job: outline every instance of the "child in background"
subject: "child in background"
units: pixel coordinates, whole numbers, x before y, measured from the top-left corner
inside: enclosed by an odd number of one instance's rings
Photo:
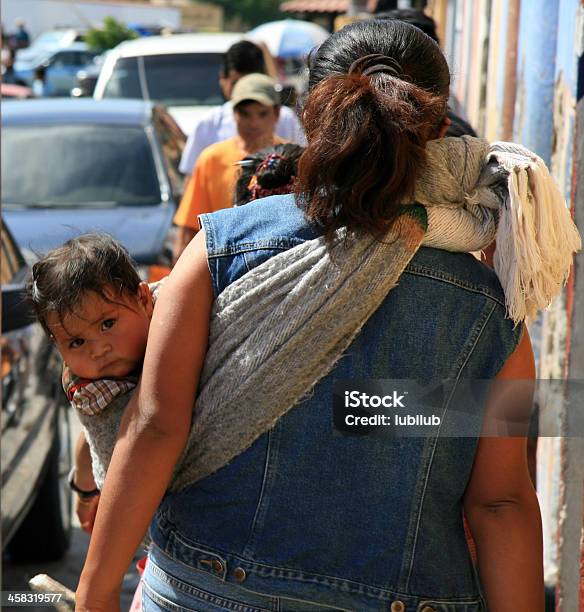
[[[256,153],[247,156],[238,164],[241,169],[235,188],[234,199],[234,206],[240,206],[253,200],[274,195],[292,193],[294,181],[297,173],[298,161],[304,150],[302,146],[291,143],[284,143],[264,148]]]
[[[33,93],[35,97],[44,97],[46,94],[46,66],[40,66],[35,69],[33,77],[32,87]]]

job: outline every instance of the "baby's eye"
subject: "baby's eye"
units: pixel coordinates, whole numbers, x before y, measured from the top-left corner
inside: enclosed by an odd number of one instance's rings
[[[108,330],[112,328],[115,325],[116,321],[115,319],[107,319],[102,322],[102,330]]]
[[[84,343],[84,339],[80,338],[76,338],[72,340],[69,345],[70,348],[75,349],[81,347]]]

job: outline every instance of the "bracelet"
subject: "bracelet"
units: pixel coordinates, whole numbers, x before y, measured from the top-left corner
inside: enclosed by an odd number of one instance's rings
[[[92,498],[100,494],[100,489],[96,488],[90,491],[86,491],[81,489],[76,485],[74,481],[74,477],[77,469],[73,467],[70,472],[68,478],[68,483],[70,488],[76,493],[77,493],[82,500],[87,500]]]

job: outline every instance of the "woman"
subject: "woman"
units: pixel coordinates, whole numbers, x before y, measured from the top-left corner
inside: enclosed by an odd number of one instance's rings
[[[513,292],[513,279],[539,287],[537,273],[528,277],[510,261],[495,261],[506,286],[505,294],[494,272],[467,254],[418,247],[441,222],[427,191],[446,200],[465,183],[446,184],[444,177],[460,160],[431,171],[442,147],[433,144],[447,129],[448,67],[437,45],[417,29],[401,22],[363,22],[344,28],[322,45],[311,60],[310,93],[303,118],[310,143],[300,162],[296,197],[277,196],[201,217],[202,229],[179,260],[154,311],[141,384],[129,406],[107,476],[86,563],[77,593],[79,609],[115,610],[122,576],[155,511],[143,597],[144,610],[408,610],[474,612],[480,610],[544,610],[539,507],[527,473],[524,437],[479,437],[482,407],[462,434],[448,408],[463,379],[510,380],[515,410],[526,411],[531,390],[512,380],[534,378],[533,356],[522,318],[534,308],[530,291]],[[334,381],[360,379],[447,380],[449,392],[439,401],[441,433],[415,437],[341,436],[332,428]],[[211,413],[197,441],[210,463],[198,472],[199,482],[177,487],[159,503],[187,440],[193,402],[205,356],[211,301],[227,320],[240,297],[249,320],[248,345],[225,348],[211,375],[203,374],[194,415],[202,411],[209,393],[218,398],[219,413]],[[478,200],[488,201],[472,218],[488,221],[460,240],[470,251],[493,240],[495,218],[500,217],[497,241],[507,245],[506,210],[488,216],[508,175],[495,163],[472,179],[477,188],[460,209],[444,206],[450,229],[457,218],[462,232],[470,227],[463,215]],[[463,509],[477,546],[479,580],[469,554],[463,524]],[[232,336],[212,333],[207,364],[215,359],[220,337],[229,345]],[[472,151],[472,141],[447,143],[447,151]],[[271,288],[263,300],[250,299],[264,282]],[[499,407],[490,395],[483,415]],[[566,233],[577,243],[567,219],[561,218]],[[462,159],[464,179],[473,156]],[[246,317],[230,329],[236,336]],[[235,286],[245,290],[225,300]],[[425,206],[399,206],[416,200]]]

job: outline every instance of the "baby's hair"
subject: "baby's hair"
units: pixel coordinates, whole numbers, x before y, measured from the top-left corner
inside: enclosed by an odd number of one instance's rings
[[[27,285],[27,294],[38,319],[47,334],[51,335],[47,322],[49,313],[55,313],[61,322],[67,314],[74,313],[88,292],[93,292],[106,301],[112,302],[111,295],[106,292],[107,287],[112,289],[116,295],[136,295],[141,280],[134,263],[125,247],[109,235],[93,233],[79,236],[68,241],[61,246],[51,251],[33,265],[31,276]]]
[[[268,147],[246,157],[240,163],[241,170],[236,184],[234,198],[234,205],[237,206],[245,204],[253,200],[271,195],[291,193],[296,175],[299,158],[304,150],[302,146],[291,143],[284,143]]]

